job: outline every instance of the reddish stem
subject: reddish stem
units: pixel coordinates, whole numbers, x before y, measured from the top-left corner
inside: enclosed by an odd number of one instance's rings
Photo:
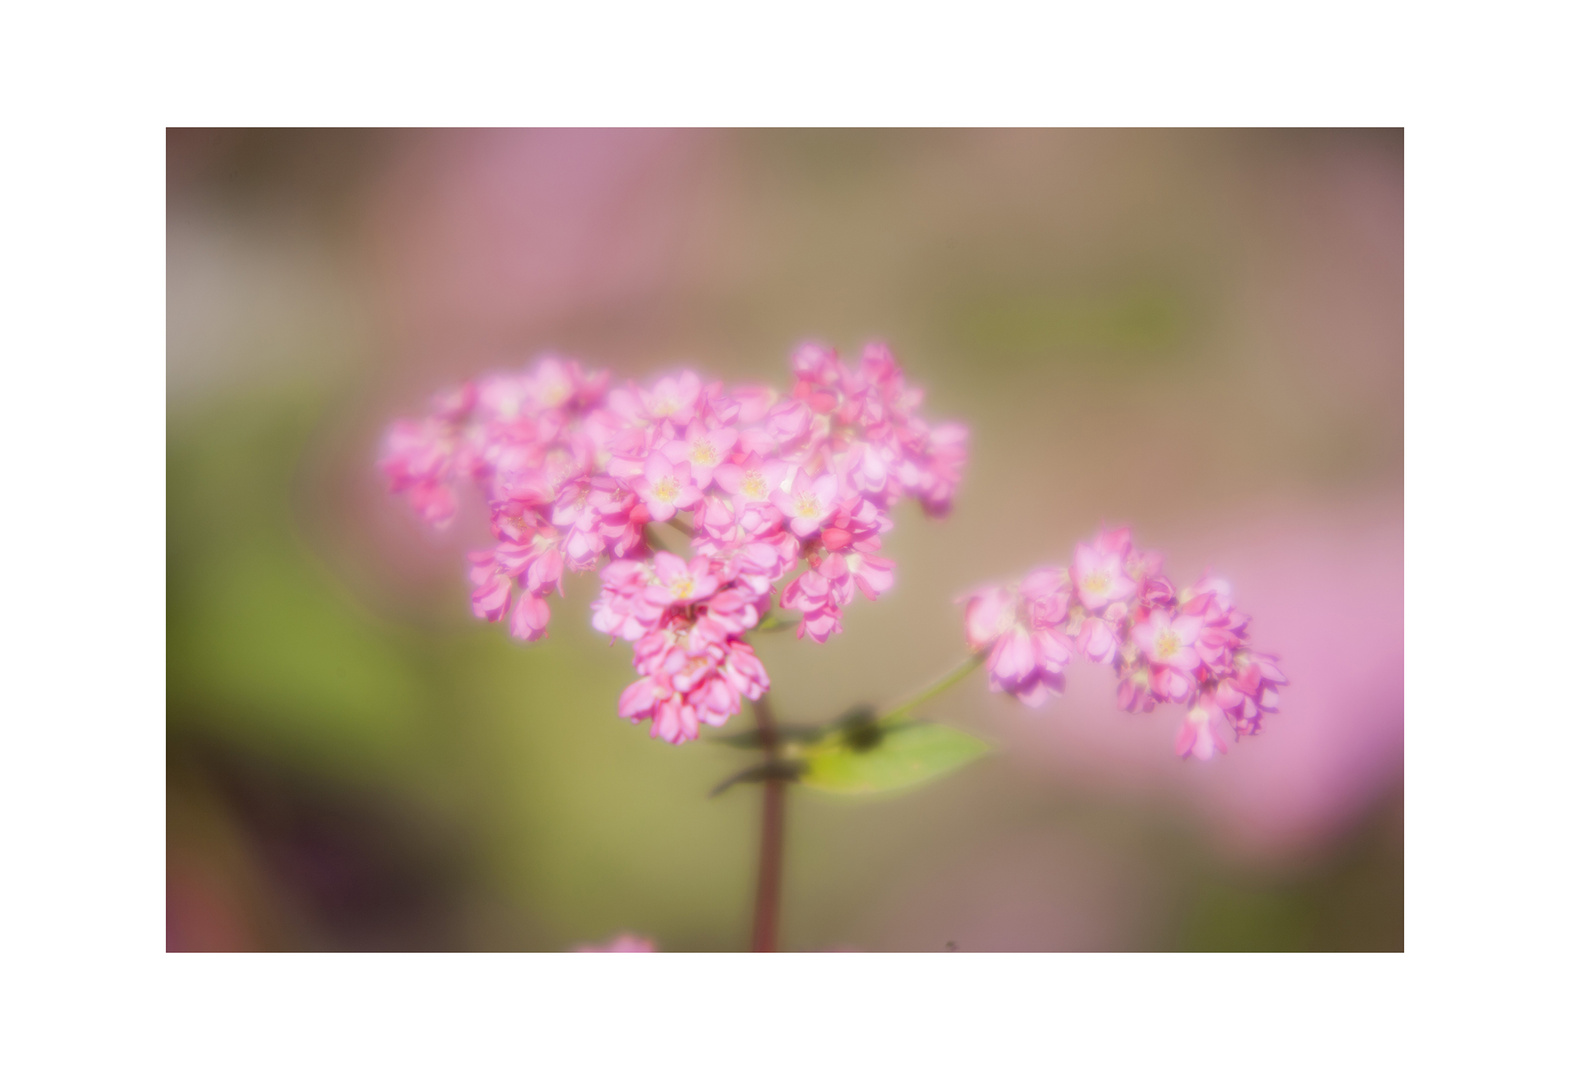
[[[763,807],[758,876],[751,947],[753,952],[775,952],[777,943],[783,862],[783,841],[786,779],[772,775],[763,782]],[[771,705],[766,693],[753,704],[760,744],[767,764],[772,765],[778,761],[777,742]]]

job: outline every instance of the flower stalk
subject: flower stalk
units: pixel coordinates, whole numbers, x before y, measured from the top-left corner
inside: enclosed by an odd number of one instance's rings
[[[753,952],[773,952],[777,950],[779,916],[782,887],[786,778],[774,772],[763,781],[763,799],[757,885],[755,899],[751,946]],[[765,756],[765,766],[771,769],[779,763],[779,749],[770,697],[765,693],[752,703],[760,746]]]
[[[981,666],[987,656],[983,653],[973,653],[943,675],[890,708],[876,718],[880,722],[902,719],[918,706],[946,691]]]

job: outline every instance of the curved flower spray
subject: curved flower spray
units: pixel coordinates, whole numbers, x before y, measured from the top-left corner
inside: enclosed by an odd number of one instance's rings
[[[1063,691],[1065,665],[1077,655],[1096,663],[1113,665],[1119,677],[1117,703],[1128,712],[1150,711],[1160,702],[1189,707],[1176,739],[1177,754],[1207,760],[1226,749],[1222,736],[1228,726],[1236,737],[1259,732],[1263,713],[1277,711],[1277,688],[1286,683],[1274,655],[1251,649],[1247,617],[1234,608],[1227,583],[1208,575],[1180,594],[1161,572],[1162,556],[1133,548],[1130,529],[1103,530],[1090,544],[1078,544],[1071,569],[1044,567],[1032,571],[1015,587],[986,586],[964,597],[966,637],[972,649],[983,654],[993,690],[1008,693],[1036,707]]]
[[[389,483],[431,527],[446,528],[457,513],[459,488],[475,487],[488,507],[493,546],[469,554],[472,610],[528,642],[545,636],[566,573],[598,572],[601,591],[592,605],[594,629],[631,643],[635,677],[620,696],[619,713],[672,745],[695,739],[703,726],[721,727],[750,700],[758,723],[755,732],[726,740],[764,751],[764,762],[732,779],[763,782],[766,808],[753,947],[772,950],[777,922],[784,784],[799,779],[849,791],[904,784],[974,757],[978,741],[909,720],[910,711],[984,663],[993,688],[1038,707],[1063,690],[1065,667],[1075,655],[1116,668],[1120,707],[1144,712],[1165,701],[1186,707],[1176,751],[1206,760],[1225,747],[1222,733],[1255,734],[1285,681],[1273,655],[1254,651],[1226,584],[1209,576],[1179,593],[1161,572],[1161,556],[1134,549],[1128,529],[1106,531],[1076,549],[1071,568],[1037,568],[1013,586],[984,586],[961,598],[971,658],[912,698],[880,714],[857,709],[832,724],[786,728],[774,722],[767,700],[769,675],[747,640],[751,632],[787,628],[819,644],[843,630],[841,614],[859,592],[873,601],[894,586],[896,565],[880,551],[897,502],[914,497],[932,518],[947,515],[966,464],[969,429],[923,416],[923,391],[908,384],[891,350],[874,342],[852,366],[822,344],[803,344],[790,359],[795,381],[787,393],[759,385],[724,386],[687,369],[640,385],[548,355],[525,371],[493,373],[437,394],[424,417],[395,421],[386,434],[380,466]],[[686,535],[692,553],[685,558],[666,549],[656,523]]]

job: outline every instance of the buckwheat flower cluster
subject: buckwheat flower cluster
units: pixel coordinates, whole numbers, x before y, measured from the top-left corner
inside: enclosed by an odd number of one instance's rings
[[[592,606],[594,628],[632,643],[637,678],[621,697],[621,716],[650,721],[652,734],[675,744],[696,737],[700,724],[719,725],[769,688],[767,673],[744,638],[774,606],[800,614],[796,634],[821,643],[842,630],[841,612],[858,590],[872,600],[893,586],[895,564],[880,553],[894,504],[911,496],[933,517],[947,514],[966,462],[968,431],[960,424],[931,425],[921,416],[922,392],[908,384],[887,346],[870,344],[854,366],[823,345],[807,344],[791,357],[795,383],[785,395],[765,386],[723,386],[686,369],[648,383],[622,382],[557,357],[544,357],[524,372],[491,374],[437,395],[425,417],[395,422],[387,433],[380,465],[389,483],[426,522],[440,529],[454,520],[460,487],[475,487],[488,505],[494,546],[469,554],[473,612],[488,621],[508,620],[513,635],[532,642],[548,632],[551,593],[562,593],[564,572],[600,571],[601,594]],[[690,536],[691,558],[655,550],[649,526],[663,522]]]
[[[1180,593],[1161,572],[1162,556],[1133,548],[1130,529],[1104,530],[1091,542],[1077,545],[1071,568],[1045,567],[1031,571],[1015,587],[986,586],[961,597],[968,644],[984,654],[992,689],[1038,707],[1063,691],[1065,669],[1074,656],[1113,666],[1118,675],[1118,706],[1130,712],[1149,712],[1159,703],[1177,703],[1188,710],[1176,736],[1176,753],[1206,760],[1226,749],[1222,734],[1229,727],[1236,738],[1260,731],[1263,714],[1278,711],[1278,687],[1287,684],[1274,655],[1255,651],[1248,640],[1249,617],[1235,610],[1227,583],[1208,575]]]

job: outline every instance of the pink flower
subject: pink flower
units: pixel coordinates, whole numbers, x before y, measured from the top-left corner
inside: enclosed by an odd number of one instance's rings
[[[698,738],[699,722],[697,711],[684,697],[678,696],[662,702],[651,717],[650,734],[672,745],[677,745]]]
[[[473,552],[469,556],[471,563],[470,578],[475,587],[471,597],[471,607],[476,617],[492,622],[500,620],[506,613],[510,603],[511,579],[498,568],[494,551]]]
[[[947,514],[967,463],[969,429],[963,425],[950,423],[934,428],[927,440],[927,463],[913,487],[928,515],[941,518]]]
[[[449,525],[456,511],[456,499],[446,482],[452,467],[455,448],[455,430],[450,422],[432,419],[418,423],[407,421],[396,421],[388,430],[379,464],[388,481],[390,492],[404,494],[414,511],[429,524],[439,528]]]
[[[1058,567],[1043,567],[1028,573],[1020,584],[1020,596],[1024,601],[1029,623],[1034,629],[1060,625],[1068,620],[1072,601],[1072,591],[1068,574]]]
[[[677,511],[691,508],[701,497],[700,490],[691,483],[691,467],[684,461],[675,465],[659,451],[650,454],[645,464],[643,476],[633,480],[633,488],[644,502],[653,521],[668,521]]]
[[[698,376],[690,370],[683,370],[675,375],[658,380],[652,389],[644,394],[642,402],[646,415],[657,420],[667,419],[675,423],[685,425],[693,419],[694,407],[702,390],[702,385]]]
[[[695,738],[701,725],[721,726],[740,709],[742,698],[755,699],[768,689],[768,674],[741,636],[757,624],[760,596],[738,580],[722,583],[718,566],[702,555],[689,562],[660,551],[651,566],[615,562],[601,575],[606,585],[595,607],[595,626],[633,641],[635,670],[643,677],[627,688],[620,701],[619,713],[629,720],[651,720],[651,735],[676,743]]]
[[[1193,647],[1199,636],[1203,624],[1197,617],[1181,616],[1173,620],[1165,610],[1156,609],[1150,612],[1148,619],[1134,628],[1131,636],[1150,663],[1188,671],[1200,665],[1200,657]]]
[[[606,565],[601,572],[603,586],[600,596],[591,606],[593,627],[602,633],[635,642],[659,621],[663,607],[646,599],[646,588],[652,576],[652,567],[641,561],[619,560]]]
[[[722,427],[707,431],[690,432],[687,439],[671,441],[661,448],[661,453],[674,462],[687,464],[691,471],[692,483],[700,491],[708,487],[717,468],[724,464],[739,436],[734,428]]]
[[[651,716],[657,707],[672,697],[674,693],[667,676],[648,676],[632,682],[621,694],[618,705],[619,713],[623,718],[635,720]]]
[[[890,449],[863,442],[853,445],[847,455],[845,477],[846,483],[863,494],[878,495],[884,492],[890,479],[896,454]]]
[[[664,607],[697,603],[713,595],[719,586],[719,579],[710,572],[710,561],[700,555],[689,563],[674,554],[661,551],[654,554],[654,574],[644,593],[646,599],[652,604]]]
[[[1128,599],[1136,592],[1136,584],[1123,572],[1126,553],[1126,537],[1121,533],[1110,534],[1103,532],[1091,545],[1081,544],[1076,546],[1073,568],[1073,578],[1079,600],[1089,612],[1098,612],[1111,603]]]
[[[510,627],[512,635],[525,641],[535,641],[545,636],[550,617],[550,610],[548,604],[538,596],[525,592],[520,594],[514,607]]]
[[[998,637],[1012,629],[1016,623],[1015,600],[1008,590],[994,585],[977,589],[961,598],[964,608],[964,627],[968,645],[974,651],[980,651],[989,647]]]
[[[1061,695],[1064,687],[1063,667],[1069,657],[1069,651],[1049,636],[1033,634],[1021,626],[1015,626],[1001,635],[991,647],[986,664],[993,690],[1006,692],[1032,707],[1041,707],[1053,696]]]
[[[1233,657],[1234,674],[1221,680],[1215,690],[1215,700],[1239,734],[1253,734],[1259,732],[1263,713],[1276,712],[1279,706],[1278,687],[1287,684],[1273,657],[1266,654],[1240,652]]]
[[[559,408],[571,405],[583,406],[595,404],[603,394],[609,382],[609,374],[604,372],[586,375],[576,362],[548,356],[539,361],[533,374],[524,380],[524,389],[531,404],[542,410]]]
[[[769,689],[770,683],[766,669],[750,646],[737,640],[731,644],[720,670],[722,677],[742,696],[755,701]]]
[[[802,618],[797,627],[797,639],[808,637],[819,643],[825,642],[830,636],[841,632],[840,607],[833,599],[833,589],[829,580],[816,570],[808,570],[787,586],[781,593],[781,608],[802,612]]]
[[[985,651],[990,684],[994,692],[1006,692],[1033,707],[1044,705],[1051,697],[1062,694],[1064,683],[1063,670],[1073,653],[1056,629],[1048,626],[1033,630],[1016,591],[993,586],[983,588],[963,597],[967,640],[974,651]]]
[[[789,468],[781,462],[764,460],[752,454],[744,464],[724,463],[714,469],[714,479],[718,486],[734,498],[738,506],[747,506],[753,504],[770,503],[772,494],[776,491]]]
[[[760,598],[768,596],[772,585],[783,577],[797,562],[800,547],[789,534],[781,534],[776,538],[786,544],[762,542],[749,543],[735,552],[729,570],[736,584],[744,587]]]
[[[1175,749],[1179,756],[1185,758],[1192,755],[1202,760],[1209,760],[1217,753],[1226,753],[1226,746],[1221,737],[1224,727],[1221,711],[1213,700],[1207,695],[1188,712],[1176,736]]]
[[[838,489],[838,481],[832,473],[810,479],[803,471],[797,471],[783,487],[771,494],[771,502],[788,518],[791,531],[800,537],[806,537],[817,531],[823,522],[835,508],[834,504]]]
[[[490,505],[490,516],[491,530],[497,539],[517,543],[526,543],[543,527],[544,522],[535,505],[520,498],[512,497],[494,501]]]
[[[812,420],[812,411],[803,401],[791,399],[779,403],[771,409],[765,423],[765,429],[769,436],[781,445],[793,443],[807,433]]]
[[[853,551],[844,558],[846,570],[857,586],[868,599],[874,600],[893,587],[895,579],[895,564],[892,560],[873,554]]]
[[[1093,662],[1103,664],[1110,663],[1116,654],[1119,643],[1114,623],[1100,618],[1090,617],[1083,621],[1075,643],[1082,655]]]
[[[758,424],[763,421],[778,398],[778,394],[773,388],[762,385],[740,385],[731,388],[730,399],[737,404],[737,414],[733,419],[735,423],[747,426]]]

